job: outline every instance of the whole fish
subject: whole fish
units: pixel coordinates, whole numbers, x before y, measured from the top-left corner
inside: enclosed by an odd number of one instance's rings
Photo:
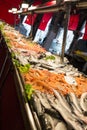
[[[77,99],[75,95],[73,94],[69,94],[67,95],[68,97],[68,101],[71,107],[72,111],[76,116],[79,121],[79,123],[80,121],[83,126],[86,124],[87,126],[87,117],[85,116],[84,115],[82,111],[78,102],[80,101],[77,101]]]
[[[34,110],[36,111],[38,115],[42,115],[44,112],[44,110],[39,99],[36,95],[35,92],[32,96],[31,101],[31,105],[32,105]]]
[[[50,96],[48,97],[53,98],[53,96],[48,94],[42,93],[38,91],[36,91],[36,94],[40,101],[45,110],[45,112],[49,114],[51,116],[57,119],[61,119],[61,117],[59,113],[53,109],[48,100],[47,101],[47,96]]]
[[[82,112],[82,108],[81,110],[80,104],[78,99],[74,93],[69,93],[68,96],[69,97],[71,102],[76,108],[81,114]]]
[[[54,125],[53,120],[50,115],[46,114],[48,113],[43,113],[45,114],[39,116],[40,121],[42,128],[42,130],[54,130]]]
[[[80,105],[82,109],[82,110],[87,112],[87,92],[86,92],[82,94],[80,100]]]
[[[72,115],[74,114],[69,111],[68,110],[68,109],[64,107],[64,104],[63,106],[61,102],[58,98],[56,99],[55,97],[55,100],[48,99],[52,107],[58,111],[61,115],[67,124],[69,125],[76,130],[84,130],[83,126],[81,124],[77,119],[77,117],[76,119],[74,115]]]
[[[65,123],[62,121],[63,122],[58,122],[55,128],[55,130],[68,130]]]

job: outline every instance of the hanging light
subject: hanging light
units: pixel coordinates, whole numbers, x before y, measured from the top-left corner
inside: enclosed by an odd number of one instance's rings
[[[22,11],[27,11],[29,6],[30,5],[26,3],[22,3],[21,7]]]
[[[16,12],[17,10],[17,8],[12,8],[12,12]]]
[[[21,8],[28,8],[29,6],[30,5],[26,3],[22,3]]]
[[[10,13],[16,13],[17,12],[17,8],[13,8],[10,10],[7,11]]]

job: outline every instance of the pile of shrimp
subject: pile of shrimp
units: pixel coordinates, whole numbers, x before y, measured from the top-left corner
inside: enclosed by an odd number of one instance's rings
[[[13,31],[13,33],[9,31],[4,31],[5,35],[5,38],[10,40],[9,41],[10,46],[14,47],[15,48],[24,49],[34,51],[38,53],[42,53],[46,52],[46,50],[40,46],[40,45],[36,43],[31,43],[33,42],[28,39],[24,38],[23,37],[23,36],[17,32],[18,35],[16,35]]]
[[[75,93],[78,97],[82,94],[82,93],[87,91],[87,78],[83,77],[84,76],[75,77],[75,79],[77,83],[77,85],[71,85],[66,82],[64,78],[65,74],[61,73],[63,74],[58,74],[51,72],[47,70],[40,70],[31,68],[28,73],[23,74],[23,77],[26,84],[31,84],[33,88],[33,89],[38,90],[42,92],[53,94],[53,89],[54,89],[63,94],[64,95],[65,95],[71,92]]]

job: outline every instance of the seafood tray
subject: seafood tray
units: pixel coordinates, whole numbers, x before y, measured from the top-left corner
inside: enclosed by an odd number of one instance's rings
[[[78,69],[73,67],[65,57],[64,60],[64,64],[60,64],[60,57],[58,56],[52,55],[51,53],[47,52],[42,48],[38,45],[33,43],[29,45],[28,40],[25,45],[25,40],[22,35],[17,35],[17,32],[11,28],[9,28],[6,25],[5,30],[6,35],[8,38],[9,32],[11,36],[10,39],[10,44],[9,51],[11,51],[13,63],[15,61],[16,65],[14,66],[15,70],[14,79],[15,77],[16,87],[20,103],[22,113],[26,128],[28,130],[30,125],[32,130],[83,130],[87,130],[87,80],[86,76],[85,76],[78,71]],[[32,93],[31,98],[29,97],[28,92],[25,91],[25,84],[30,85],[32,85]],[[28,67],[25,65],[29,65],[30,63],[30,69],[25,72],[23,72],[23,67]],[[19,70],[22,66],[21,71],[19,71]]]
[[[49,91],[48,93],[40,92],[39,90],[35,90],[30,100],[27,100],[26,94],[25,93],[24,82],[22,77],[21,76],[20,72],[15,67],[15,75],[14,75],[17,86],[17,90],[19,98],[21,108],[23,115],[24,120],[27,127],[31,125],[31,129],[34,130],[71,130],[78,130],[78,129],[82,130],[86,130],[87,128],[87,92],[85,92],[79,97],[77,96],[73,93],[69,93],[65,95],[63,95],[59,92],[52,88],[53,94],[49,94]]]

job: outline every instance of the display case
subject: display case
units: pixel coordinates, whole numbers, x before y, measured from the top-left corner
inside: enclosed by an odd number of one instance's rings
[[[1,130],[11,130],[9,129],[18,130],[45,130],[72,130],[72,129],[76,130],[80,129],[81,130],[86,130],[87,128],[87,79],[86,75],[78,71],[78,69],[72,66],[69,62],[64,56],[64,51],[66,39],[68,21],[69,17],[71,3],[65,6],[68,10],[66,11],[67,15],[66,23],[63,41],[62,52],[61,58],[62,62],[60,62],[60,56],[51,54],[41,47],[36,44],[32,44],[32,40],[30,46],[26,42],[26,45],[22,35],[21,37],[13,28],[9,27],[7,28],[8,24],[4,30],[7,37],[10,37],[10,47],[8,43],[5,43],[9,40],[5,38],[0,33],[0,54],[1,52],[0,58],[1,62],[0,63],[0,70],[1,68],[0,75],[0,98],[1,114],[0,118],[1,122]],[[34,8],[35,13],[40,13],[46,11],[45,8],[49,12],[53,10],[58,10],[58,5],[55,5],[51,7],[41,7],[36,9]],[[30,99],[28,93],[29,91],[26,92],[25,84],[32,85],[34,91],[33,92]],[[25,74],[23,68],[27,64],[31,65],[29,69]],[[20,12],[26,14],[32,11],[32,9],[26,12]],[[22,73],[20,70],[20,65],[22,65]],[[14,60],[18,63],[19,64],[14,64]],[[60,6],[63,10],[65,7]],[[76,5],[80,7],[80,3]],[[13,35],[14,39],[11,37]],[[35,46],[35,51],[34,49]]]

